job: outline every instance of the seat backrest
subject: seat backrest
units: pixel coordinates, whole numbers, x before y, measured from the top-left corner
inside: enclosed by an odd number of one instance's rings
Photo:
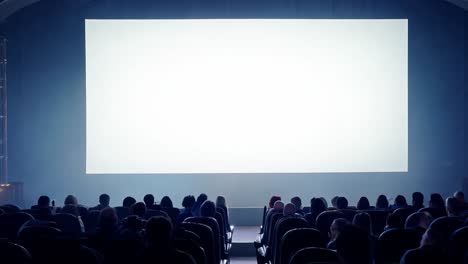
[[[429,228],[433,229],[438,232],[441,236],[442,241],[442,245],[447,246],[448,246],[449,239],[453,232],[460,228],[464,225],[464,221],[460,218],[456,217],[450,217],[446,216],[444,217],[440,217],[436,219],[430,224]]]
[[[77,216],[70,214],[64,213],[61,213],[53,215],[53,220],[56,222],[63,234],[65,236],[73,238],[79,238],[82,234],[81,225],[79,221]]]
[[[196,242],[192,240],[188,239],[174,239],[173,242],[173,246],[177,249],[179,250],[187,253],[193,257],[197,264],[206,264],[206,257],[204,249]]]
[[[213,233],[214,243],[214,252],[216,256],[216,259],[221,259],[222,253],[221,249],[222,250],[224,250],[224,242],[223,238],[220,233],[219,228],[219,226],[215,218],[209,217],[190,217],[186,219],[185,218],[184,222],[188,222],[199,223],[204,224],[210,227]]]
[[[378,236],[383,232],[386,225],[386,220],[389,212],[386,210],[363,210],[359,212],[363,212],[366,213],[370,216],[372,224],[372,230],[374,235]]]
[[[266,235],[265,243],[265,245],[270,246],[272,245],[274,237],[274,229],[276,225],[277,221],[283,217],[283,214],[281,213],[274,213],[269,220],[268,223],[266,231],[266,234],[265,233],[264,236]]]
[[[32,258],[30,254],[23,246],[9,242],[5,240],[0,240],[0,259],[2,263],[26,264],[28,264],[32,263]]]
[[[280,262],[280,244],[284,234],[290,230],[297,228],[304,228],[308,227],[307,221],[301,217],[288,216],[283,218],[279,219],[275,226],[273,235],[272,254],[272,258],[275,264]]]
[[[220,232],[220,236],[222,236],[222,241],[226,242],[226,230],[225,228],[224,219],[221,213],[220,212],[216,212],[215,214],[215,218],[218,224]]]
[[[308,247],[300,250],[295,253],[291,258],[289,264],[306,264],[304,263],[310,264],[319,263],[336,264],[341,263],[337,253],[334,251],[328,249],[313,247]]]
[[[150,218],[154,216],[162,216],[167,218],[170,219],[169,215],[165,212],[160,210],[156,210],[150,209],[151,210],[147,210],[144,218],[148,220]]]
[[[404,253],[408,250],[417,248],[419,246],[421,238],[420,233],[414,230],[408,229],[399,228],[396,228],[385,231],[379,236],[378,247],[378,254],[377,252],[378,263],[395,262],[399,262]]]
[[[329,233],[330,227],[333,221],[334,220],[338,218],[346,218],[344,214],[338,211],[332,210],[334,211],[325,211],[321,213],[317,216],[316,223],[316,229],[320,231],[324,237],[328,240],[329,239],[328,235]]]
[[[17,206],[12,204],[3,204],[5,205],[1,205],[0,208],[1,209],[6,213],[14,213],[22,211],[20,210],[22,209]]]
[[[88,209],[85,207],[81,205],[77,205],[77,207],[79,214],[82,218],[86,217],[87,213],[88,213]]]
[[[450,263],[459,264],[460,264],[464,263],[466,256],[467,258],[468,248],[468,225],[457,230],[451,235],[448,250],[449,248],[449,251]]]
[[[180,213],[180,210],[177,208],[163,208],[162,211],[166,212],[169,217],[174,225],[175,225],[177,217]]]
[[[430,208],[422,208],[417,211],[420,212],[425,212],[429,213],[432,217],[433,218],[435,219],[440,217],[447,216],[446,210],[445,210],[442,208],[434,208],[428,207]]]
[[[183,221],[180,225],[180,227],[193,232],[199,236],[201,240],[201,245],[205,252],[207,263],[220,263],[220,258],[219,254],[215,254],[215,249],[214,236],[212,231],[210,227],[204,224]]]
[[[340,209],[336,211],[343,213],[345,217],[348,221],[352,222],[354,217],[357,212],[355,209]]]
[[[9,213],[1,215],[0,216],[0,238],[7,238],[11,241],[15,241],[17,237],[17,234],[23,224],[29,221],[34,219],[31,215],[23,212],[17,212],[15,213]]]
[[[280,260],[279,264],[287,264],[294,253],[301,249],[308,247],[315,247],[324,248],[326,247],[325,240],[322,235],[318,230],[311,228],[298,228],[287,231],[284,235],[281,240],[279,252],[280,252]]]
[[[267,206],[264,206],[263,209],[262,221],[262,225],[260,231],[260,233],[263,233],[264,231],[266,218],[267,210]]]
[[[223,232],[225,235],[228,231],[229,233],[228,228],[228,227],[226,223],[226,218],[228,217],[226,217],[224,209],[220,207],[217,207],[216,210],[217,213],[219,213],[223,221],[222,220],[223,224],[222,228],[221,230],[221,226],[220,225],[220,230],[224,231]],[[218,223],[220,222],[216,216],[215,218],[217,219]]]
[[[412,207],[406,207],[404,208],[399,208],[394,211],[393,210],[393,214],[395,214],[402,218],[406,221],[407,217],[413,213],[417,212],[417,209]]]
[[[118,218],[120,222],[123,218],[124,220],[129,214],[129,208],[121,206],[116,206],[118,207],[114,207],[115,210]]]
[[[85,229],[86,233],[95,233],[98,223],[99,219],[100,211],[96,210],[89,210],[87,216],[82,219],[85,226]]]
[[[184,229],[179,227],[180,228],[176,228],[174,232],[174,238],[177,239],[185,239],[192,240],[198,244],[200,245],[202,244],[200,236],[199,236],[195,233],[189,230]]]
[[[224,206],[220,206],[222,207],[217,207],[217,209],[216,210],[221,213],[222,213],[224,222],[225,224],[225,228],[226,232],[231,232],[230,222],[229,219],[228,208]]]

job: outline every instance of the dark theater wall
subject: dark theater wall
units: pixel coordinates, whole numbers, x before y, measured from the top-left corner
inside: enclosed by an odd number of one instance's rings
[[[335,195],[348,196],[353,204],[361,196],[366,194],[373,202],[381,192],[391,198],[399,194],[409,195],[414,191],[421,191],[427,196],[432,192],[440,192],[445,196],[462,187],[463,178],[467,176],[466,156],[467,90],[467,12],[442,0],[359,0],[198,0],[134,1],[130,0],[110,1],[53,1],[43,0],[19,11],[0,27],[9,40],[8,57],[9,125],[9,180],[24,182],[25,201],[29,206],[38,196],[46,193],[61,204],[68,193],[77,194],[81,203],[91,205],[97,203],[97,196],[104,191],[111,194],[111,204],[119,204],[124,196],[133,195],[139,200],[147,193],[154,193],[158,200],[164,195],[171,195],[178,206],[184,194],[206,192],[210,197],[223,193],[232,207],[263,206],[271,194],[278,194],[289,200],[294,195],[302,196],[304,203],[314,196],[323,196],[329,199]],[[124,175],[85,175],[85,81],[84,18],[332,18],[409,18],[409,173],[270,174]]]

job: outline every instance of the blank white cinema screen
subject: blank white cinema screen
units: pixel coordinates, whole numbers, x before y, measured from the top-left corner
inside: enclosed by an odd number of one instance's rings
[[[407,19],[325,20],[303,19],[234,19],[158,20],[86,20],[86,174],[225,173],[316,173],[339,172],[403,172],[408,170],[408,23]]]

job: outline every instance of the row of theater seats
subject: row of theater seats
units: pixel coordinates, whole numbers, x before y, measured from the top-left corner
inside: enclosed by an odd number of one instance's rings
[[[141,242],[126,238],[117,238],[112,243],[112,249],[101,251],[103,241],[96,241],[96,233],[99,229],[99,219],[102,211],[88,210],[83,207],[79,210],[79,216],[66,213],[56,213],[47,217],[36,215],[34,210],[23,210],[13,205],[0,206],[0,263],[9,263],[2,261],[6,255],[16,260],[10,263],[134,263],[135,254],[144,246]],[[229,262],[229,253],[231,246],[234,226],[226,226],[227,214],[223,208],[216,208],[215,217],[207,217],[193,216],[176,225],[173,231],[173,238],[171,242],[175,248],[188,254],[193,258],[195,264],[225,263]],[[158,217],[163,217],[169,219],[174,223],[177,216],[161,210],[147,210],[143,221]],[[130,213],[129,207],[115,207],[115,211],[120,223],[134,218]]]
[[[411,215],[420,212],[428,215],[432,221],[428,229],[435,230],[441,237],[442,250],[447,258],[425,263],[468,263],[468,228],[465,224],[465,219],[461,217],[448,217],[442,208],[427,208],[417,209],[410,207],[393,210],[382,210],[328,209],[317,216],[314,223],[308,222],[301,214],[285,215],[281,211],[272,213],[271,217],[267,218],[267,209],[265,206],[260,234],[254,244],[257,251],[257,263],[283,264],[314,263],[399,263],[405,253],[409,250],[418,248],[425,230],[421,228],[404,227]],[[327,249],[327,245],[330,241],[330,233],[334,219],[347,219],[351,224],[356,214],[365,213],[370,217],[370,232],[360,228],[355,230],[347,248],[356,252],[347,254],[366,255],[357,262],[343,260],[337,249],[333,250]],[[390,214],[393,221],[389,227],[386,222]],[[367,249],[365,243],[370,243]],[[422,255],[420,259],[425,259]]]

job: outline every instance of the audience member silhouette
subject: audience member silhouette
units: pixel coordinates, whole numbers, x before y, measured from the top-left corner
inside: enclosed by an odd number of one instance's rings
[[[385,231],[394,228],[403,228],[405,224],[405,219],[400,216],[399,214],[392,213],[388,215],[385,228],[384,229]]]
[[[231,231],[231,229],[229,221],[229,213],[227,204],[226,199],[224,196],[217,196],[216,201],[216,207],[222,209],[222,212],[225,224],[225,230],[229,232]]]
[[[394,201],[394,204],[389,208],[393,210],[400,208],[406,208],[408,205],[406,199],[403,195],[397,195]]]
[[[138,263],[142,263],[146,264],[153,263],[163,264],[170,263],[182,264],[195,263],[195,261],[189,254],[176,250],[171,243],[173,235],[173,227],[169,219],[162,217],[153,217],[148,220],[143,238],[144,242],[144,249],[140,254]]]
[[[122,204],[123,207],[130,208],[133,204],[137,203],[136,202],[135,198],[128,196],[124,198]]]
[[[291,198],[290,202],[294,205],[296,209],[296,213],[300,215],[304,216],[304,211],[302,209],[302,201],[300,197],[296,196],[292,198]]]
[[[101,194],[99,197],[99,204],[96,206],[89,209],[92,210],[97,210],[99,211],[107,207],[109,207],[110,201],[110,196],[107,194]]]
[[[370,203],[367,197],[361,197],[358,201],[357,205],[357,209],[360,210],[367,210],[371,209],[370,204]]]
[[[400,262],[402,264],[418,264],[422,263],[427,264],[436,264],[447,263],[447,258],[445,253],[441,248],[442,236],[433,229],[429,228],[424,234],[421,240],[420,248],[410,250],[405,253],[402,258]]]
[[[201,205],[200,210],[200,216],[203,217],[215,217],[216,209],[215,205],[212,201],[208,200],[207,200]]]
[[[143,199],[143,200],[145,204],[147,209],[150,210],[160,210],[160,206],[155,203],[155,199],[153,195],[151,194],[146,194]]]
[[[424,195],[420,192],[413,192],[412,197],[412,207],[416,209],[419,209],[424,207]]]
[[[336,201],[336,208],[339,209],[347,209],[348,207],[348,200],[344,197],[338,197]]]
[[[112,242],[118,238],[118,218],[114,208],[108,207],[101,210],[99,214],[98,221],[95,233],[90,236],[90,242],[92,246],[105,255],[112,254]]]
[[[333,221],[330,227],[330,231],[329,235],[330,241],[327,246],[328,249],[336,250],[336,240],[340,233],[344,228],[347,225],[351,223],[346,219],[344,218],[338,218],[334,220]]]
[[[162,211],[166,212],[168,216],[169,216],[172,222],[172,223],[176,223],[176,220],[180,212],[178,208],[174,208],[173,205],[172,201],[169,196],[165,196],[161,199],[160,206]]]
[[[46,221],[51,221],[53,220],[52,215],[54,213],[52,207],[50,207],[50,199],[48,196],[42,195],[44,196],[40,196],[37,202],[37,205],[32,206],[31,209],[31,213],[36,219]]]
[[[310,202],[311,203],[310,208],[311,206],[310,213],[309,213],[305,215],[305,218],[309,224],[310,227],[315,228],[316,219],[319,214],[327,210],[327,208],[322,199],[318,198],[312,198]]]
[[[461,216],[462,209],[462,205],[458,199],[454,197],[448,197],[446,200],[446,207],[447,215],[450,216],[457,217]]]
[[[296,212],[296,208],[294,204],[292,203],[286,203],[288,204],[284,205],[283,211],[283,215],[286,216],[294,216]]]
[[[273,228],[274,228],[274,226],[270,226],[270,220],[273,216],[274,214],[281,213],[282,215],[284,208],[284,204],[282,201],[278,200],[274,203],[273,209],[272,207],[271,210],[268,211],[266,218],[264,230],[261,242],[263,245],[267,244],[269,240],[269,230]]]
[[[432,208],[437,208],[446,210],[445,209],[445,205],[443,197],[438,193],[432,193],[430,196],[429,207]]]
[[[77,206],[73,204],[66,204],[60,211],[61,213],[65,213],[70,214],[77,216],[80,216],[80,214]]]
[[[130,207],[130,213],[131,215],[135,215],[141,218],[144,218],[146,214],[146,205],[142,202],[138,202],[134,204]]]
[[[334,196],[331,200],[331,204],[333,208],[337,208],[337,201],[339,197],[340,196]]]
[[[460,201],[460,203],[464,204],[465,202],[465,196],[463,192],[461,191],[457,191],[453,194],[453,198],[454,197]]]
[[[64,203],[65,207],[67,205],[73,205],[78,206],[78,201],[76,197],[72,195],[69,195],[65,198]]]
[[[281,197],[279,196],[272,196],[269,201],[269,205],[268,203],[269,208],[273,208],[276,201],[281,201]]]
[[[345,224],[341,229],[335,241],[335,245],[337,252],[341,258],[347,264],[361,264],[372,263],[371,245],[371,241],[368,234],[365,230],[355,226],[349,224]]]
[[[324,205],[325,205],[325,208],[328,208],[328,204],[327,200],[323,197],[320,197],[318,198],[322,200]]]
[[[382,194],[378,196],[376,203],[376,209],[380,209],[387,210],[389,207],[389,202],[386,196]]]
[[[197,197],[197,199],[193,207],[192,208],[192,212],[193,216],[200,216],[200,208],[204,201],[205,202],[208,198],[208,196],[206,194],[202,193]]]
[[[172,201],[169,196],[164,196],[161,200],[160,204],[161,208],[161,209],[172,208],[173,208],[173,204]]]
[[[372,222],[369,214],[365,213],[358,213],[354,216],[353,220],[352,224],[353,224],[356,226],[361,228],[366,231],[369,235],[373,235]]]
[[[189,196],[185,196],[182,202],[183,209],[181,211],[176,220],[176,223],[182,223],[186,218],[191,217],[193,216],[192,211],[192,207],[194,206],[195,202],[195,197],[191,195],[187,195]]]
[[[47,196],[43,195],[38,198],[37,205],[33,206],[33,208],[50,208],[50,198]]]

